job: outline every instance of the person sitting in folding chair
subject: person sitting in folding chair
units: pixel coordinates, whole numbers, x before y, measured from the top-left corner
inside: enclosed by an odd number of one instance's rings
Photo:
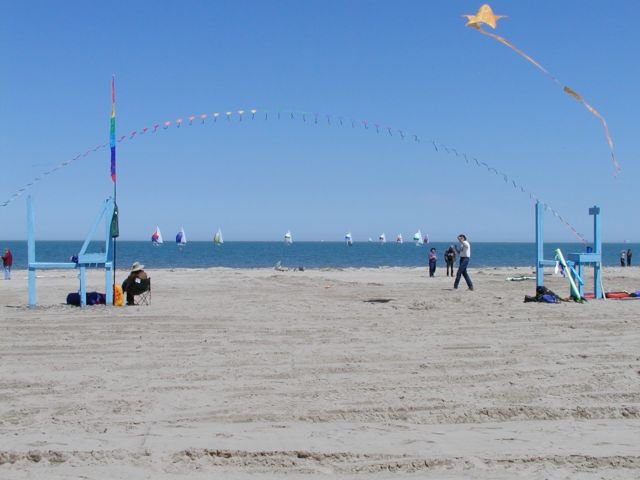
[[[132,264],[130,275],[122,282],[122,289],[126,294],[126,305],[135,305],[134,296],[139,295],[149,290],[149,280],[145,271],[143,270],[144,266],[137,261]]]

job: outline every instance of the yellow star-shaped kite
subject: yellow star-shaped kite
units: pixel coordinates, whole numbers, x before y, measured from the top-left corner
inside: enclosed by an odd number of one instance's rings
[[[462,15],[468,19],[466,26],[479,27],[481,23],[486,24],[495,29],[497,24],[497,20],[501,18],[506,18],[506,16],[500,15],[495,15],[491,8],[488,4],[483,4],[479,9],[475,15]]]

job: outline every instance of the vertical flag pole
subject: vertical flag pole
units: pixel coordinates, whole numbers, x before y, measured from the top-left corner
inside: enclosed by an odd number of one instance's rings
[[[111,85],[111,102],[112,104],[110,120],[110,156],[111,154],[110,168],[111,178],[113,183],[114,211],[115,221],[118,222],[117,196],[116,165],[116,149],[115,126],[115,75],[113,75]],[[116,276],[116,239],[119,234],[116,222],[116,231],[114,233],[113,223],[114,219],[112,219],[111,235],[113,239],[113,284],[112,288],[115,293]],[[113,296],[115,305],[115,294]]]

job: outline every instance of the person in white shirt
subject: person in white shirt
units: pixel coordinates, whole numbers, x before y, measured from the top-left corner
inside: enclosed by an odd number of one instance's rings
[[[454,289],[457,289],[462,275],[465,280],[469,290],[474,290],[473,284],[467,272],[467,268],[470,260],[471,250],[470,244],[464,234],[460,234],[457,238],[461,246],[456,248],[456,250],[459,254],[460,260],[454,283]]]

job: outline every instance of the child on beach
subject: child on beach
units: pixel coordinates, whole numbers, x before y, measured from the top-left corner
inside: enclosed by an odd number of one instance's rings
[[[434,277],[436,269],[437,256],[436,252],[436,248],[431,248],[428,255],[429,271],[429,275],[430,277]]]

